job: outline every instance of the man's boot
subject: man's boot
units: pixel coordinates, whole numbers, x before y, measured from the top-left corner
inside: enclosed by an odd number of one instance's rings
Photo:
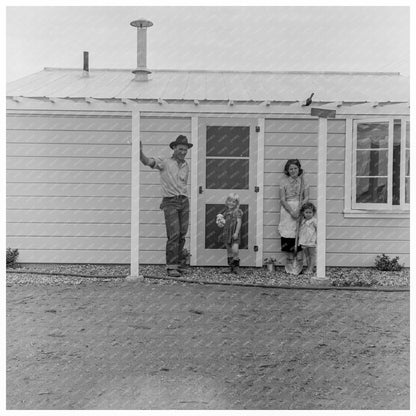
[[[233,273],[239,275],[240,273],[239,266],[240,268],[240,259],[236,258],[238,259],[233,259],[231,265],[231,273]]]

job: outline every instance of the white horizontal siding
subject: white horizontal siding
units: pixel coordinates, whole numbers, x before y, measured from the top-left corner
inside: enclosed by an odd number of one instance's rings
[[[50,170],[54,171],[59,170],[67,170],[65,171],[76,170],[109,171],[130,171],[131,167],[131,162],[130,158],[116,157],[109,158],[91,157],[42,157],[20,156],[8,156],[6,162],[6,166],[8,170],[24,169],[33,170]]]
[[[46,170],[36,170],[27,169],[23,170],[6,170],[6,179],[8,184],[21,183],[41,183],[45,184],[52,183],[74,183],[99,184],[103,183],[108,184],[130,184],[131,173],[127,171],[101,171],[99,175],[96,171],[74,170],[68,171],[64,170],[54,171],[52,176],[50,171]]]
[[[113,250],[130,251],[130,235],[123,237],[117,237],[93,236],[95,237],[74,235],[75,236],[41,236],[25,236],[9,237],[8,241],[11,247],[18,247],[19,242],[26,249],[48,250],[52,248],[63,250],[71,249],[80,250],[99,250],[101,249],[110,251]],[[166,242],[166,237],[153,236],[151,237],[140,237],[140,250],[160,250],[164,254]]]
[[[361,226],[379,228],[400,228],[409,229],[406,223],[403,219],[389,219],[387,222],[385,218],[378,219],[374,218],[368,218],[363,222],[363,218],[344,218],[343,214],[341,214],[343,207],[342,203],[336,200],[327,202],[327,218],[326,216],[327,227],[331,226],[352,227],[359,227]],[[264,217],[264,225],[273,225],[277,227],[279,221],[278,214],[281,209],[271,212],[265,212]],[[339,210],[336,206],[340,206]]]
[[[100,131],[88,130],[83,131],[77,130],[36,130],[16,129],[16,130],[7,130],[7,142],[10,144],[20,143],[37,144],[68,144],[72,145],[76,144],[85,145],[102,144],[115,145],[128,144],[131,140],[131,131],[119,131],[111,130],[113,131],[98,130]]]
[[[387,232],[392,239],[396,241],[409,241],[410,235],[410,229],[405,227],[392,227],[388,229],[385,227],[365,227],[357,226],[353,227],[349,226],[333,226],[333,225],[327,228],[327,240],[356,240],[362,238],[369,240],[374,240],[376,241],[382,239]],[[275,238],[278,236],[277,225],[264,225],[264,238]]]
[[[46,114],[41,116],[15,114],[7,118],[7,245],[19,248],[21,262],[53,262],[130,263],[131,151],[131,116]],[[408,266],[409,252],[409,220],[344,218],[344,164],[345,120],[328,120],[327,261],[329,266],[372,266],[376,254],[398,255]],[[266,120],[265,143],[264,208],[264,256],[281,257],[277,228],[280,209],[278,185],[287,158],[300,158],[311,187],[311,199],[316,200],[317,146],[318,124],[316,120],[298,119]],[[163,214],[160,210],[160,187],[159,173],[141,164],[140,209],[141,234],[140,245],[140,263],[164,263],[166,237]],[[141,137],[146,155],[168,157],[172,154],[168,144],[179,134],[186,134],[190,139],[191,123],[190,118],[158,117],[144,117],[141,121]]]
[[[280,159],[277,161],[271,159],[269,160],[265,159],[265,173],[279,173],[281,176],[283,169],[283,167],[287,159]],[[340,173],[344,174],[344,160],[339,160],[331,161],[329,160],[327,164],[327,173],[329,174]],[[302,160],[302,169],[309,174],[317,174],[317,164],[316,160],[312,159],[313,160]]]
[[[19,250],[19,259],[24,258],[26,263],[48,263],[52,262],[51,259],[59,259],[59,263],[91,263],[93,258],[94,263],[111,264],[130,264],[130,252],[119,250],[103,250],[105,249],[96,250],[94,249],[81,251],[73,248],[61,250],[51,249],[46,250],[38,249],[31,250],[27,249],[23,249]],[[160,251],[153,251],[144,249],[140,251],[139,262],[143,264],[156,264],[160,262]]]
[[[337,253],[362,254],[367,254],[370,260],[376,255],[381,253],[396,254],[403,254],[400,247],[404,242],[400,240],[378,241],[358,239],[351,239],[333,240],[327,239],[327,245],[326,243],[327,252],[332,254]],[[264,248],[265,252],[273,252],[280,251],[280,240],[270,239],[265,239]],[[331,263],[326,265],[331,266]]]
[[[129,115],[53,114],[41,115],[13,114],[7,118],[7,245],[19,249],[19,262],[51,262],[130,263],[131,175],[131,119]],[[140,210],[141,231],[145,237],[140,239],[140,263],[164,263],[166,236],[163,214],[160,210],[160,189],[158,172],[141,165],[141,188]],[[170,156],[171,152],[168,145],[177,135],[190,133],[190,119],[149,117],[141,120],[141,139],[149,156]]]
[[[44,143],[38,143],[34,144],[30,143],[8,143],[6,149],[7,155],[21,157],[25,156],[30,157],[45,157],[62,158],[60,157],[73,158],[87,157],[96,158],[129,158],[131,153],[131,149],[130,145],[126,143],[114,144],[66,144],[61,143],[57,144],[50,144],[46,147]]]
[[[306,147],[315,144],[316,140],[316,133],[298,132],[291,132],[293,133],[286,132],[282,133],[276,132],[268,132],[271,134],[267,134],[265,138],[265,145],[278,146],[284,146],[295,147],[304,146]],[[328,143],[331,143],[331,147],[332,146],[344,147],[345,135],[337,133],[328,133]]]
[[[327,200],[326,204],[327,214],[327,266],[374,266],[374,256],[382,253],[397,255],[408,265],[410,232],[408,220],[394,219],[390,220],[344,218],[344,200],[345,120],[328,120]],[[310,199],[316,203],[318,124],[318,120],[308,120],[288,119],[286,120],[266,120],[265,145],[265,159],[264,243],[264,255],[283,259],[280,249],[280,237],[277,230],[280,214],[279,185],[287,159],[296,158],[300,160],[310,187]]]
[[[113,116],[107,114],[106,116],[86,114],[85,115],[79,114],[74,115],[45,113],[45,114],[30,115],[24,114],[19,115],[15,114],[8,116],[6,122],[6,130],[24,130],[35,131],[40,130],[51,131],[60,131],[64,130],[71,131],[94,131],[98,132],[107,131],[120,131],[131,132],[131,117],[127,114],[123,117],[119,115]]]

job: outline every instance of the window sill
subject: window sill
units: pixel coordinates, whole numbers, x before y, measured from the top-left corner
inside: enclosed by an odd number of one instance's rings
[[[410,211],[396,211],[378,210],[380,211],[372,210],[343,210],[344,218],[375,218],[380,219],[384,218],[389,219],[410,219]]]

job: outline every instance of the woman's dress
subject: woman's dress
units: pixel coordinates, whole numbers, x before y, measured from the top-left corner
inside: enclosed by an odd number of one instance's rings
[[[280,220],[278,228],[281,238],[282,251],[290,252],[294,251],[296,235],[297,219],[294,219],[281,203]],[[300,198],[301,186],[302,188],[302,192],[309,188],[309,186],[301,176],[294,178],[285,176],[282,180],[280,185],[281,191],[281,195],[284,194],[287,204],[294,210],[299,210],[300,206]],[[301,248],[298,244],[298,252]]]

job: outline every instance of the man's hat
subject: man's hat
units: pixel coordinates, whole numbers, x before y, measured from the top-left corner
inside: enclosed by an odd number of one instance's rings
[[[169,145],[171,149],[178,145],[185,145],[189,148],[188,149],[192,147],[194,145],[191,143],[189,143],[187,137],[183,135],[179,135],[176,139],[176,140],[170,143]]]

